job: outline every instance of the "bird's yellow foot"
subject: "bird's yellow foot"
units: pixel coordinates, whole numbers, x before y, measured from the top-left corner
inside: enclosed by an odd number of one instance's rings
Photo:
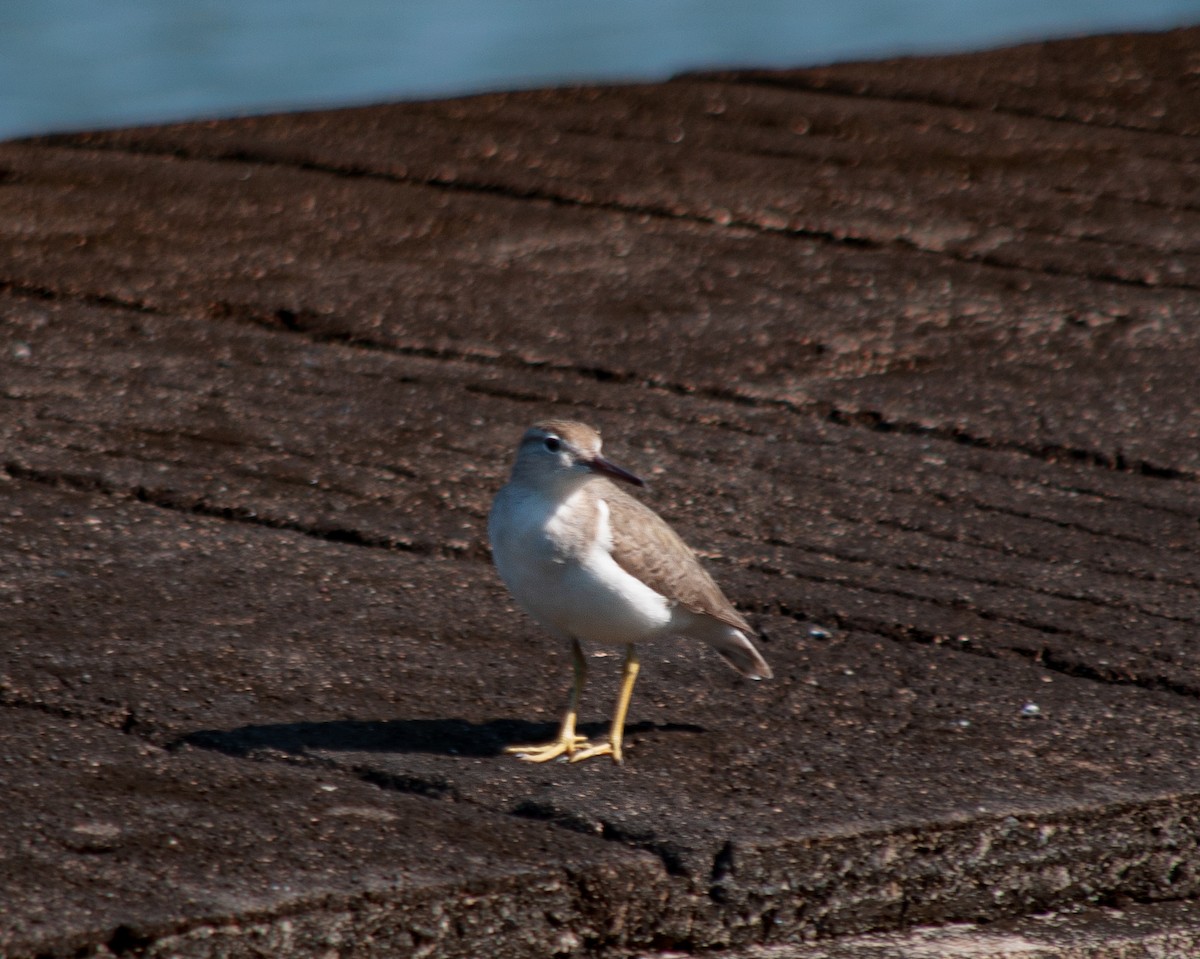
[[[615,764],[623,764],[623,757],[621,747],[610,742],[604,742],[596,744],[589,744],[578,749],[570,755],[569,759],[571,763],[579,762],[593,757],[611,755]]]
[[[589,743],[586,737],[575,735],[562,736],[549,743],[537,745],[530,745],[512,746],[505,748],[504,753],[514,755],[524,761],[538,763],[547,762],[565,754],[573,760],[580,750],[586,751],[596,748]]]

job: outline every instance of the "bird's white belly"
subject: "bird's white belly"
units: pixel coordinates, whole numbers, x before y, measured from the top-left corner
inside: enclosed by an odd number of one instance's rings
[[[644,640],[666,628],[671,620],[670,606],[663,596],[622,570],[607,551],[612,540],[607,536],[607,508],[602,510],[603,533],[586,550],[576,554],[564,549],[560,513],[564,504],[547,504],[532,498],[508,503],[502,514],[496,510],[489,525],[495,565],[520,607],[553,632],[588,642],[623,644]]]

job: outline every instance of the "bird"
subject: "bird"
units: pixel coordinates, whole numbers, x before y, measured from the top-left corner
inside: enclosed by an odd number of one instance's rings
[[[625,720],[640,666],[635,644],[660,636],[674,635],[705,641],[734,669],[752,679],[771,679],[772,671],[749,637],[756,632],[733,606],[685,542],[656,512],[625,490],[646,485],[641,478],[602,456],[600,432],[583,422],[548,418],[529,427],[519,442],[508,482],[496,493],[488,517],[488,532],[494,565],[517,604],[557,640],[570,644],[574,678],[567,709],[555,739],[545,744],[508,746],[504,752],[534,763],[564,757],[572,763],[603,755],[622,764]],[[607,741],[593,743],[577,732],[577,718],[587,671],[581,642],[625,646],[622,679]]]

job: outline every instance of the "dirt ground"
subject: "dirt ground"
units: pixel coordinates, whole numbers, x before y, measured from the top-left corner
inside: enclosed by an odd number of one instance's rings
[[[972,56],[690,76],[654,86],[567,89],[63,136],[0,145],[0,955],[10,956],[622,956],[732,949],[731,957],[1010,956],[1015,943],[1049,957],[1195,956],[1200,940],[1192,903],[1200,893],[1200,495],[1200,29],[1034,45]],[[502,748],[553,734],[570,678],[569,656],[512,605],[489,562],[485,515],[525,425],[551,415],[602,427],[607,455],[650,480],[643,499],[675,524],[757,630],[775,679],[748,683],[707,650],[674,640],[644,648],[624,763],[523,765]],[[582,720],[589,733],[604,730],[620,666],[619,650],[595,648]]]

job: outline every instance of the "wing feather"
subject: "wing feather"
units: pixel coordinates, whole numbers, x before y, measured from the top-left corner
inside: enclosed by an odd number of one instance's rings
[[[694,612],[706,615],[753,636],[754,630],[741,614],[735,609],[686,543],[650,508],[614,484],[605,480],[606,487],[600,494],[610,509],[614,561],[624,570],[638,578],[672,602],[680,604]]]

